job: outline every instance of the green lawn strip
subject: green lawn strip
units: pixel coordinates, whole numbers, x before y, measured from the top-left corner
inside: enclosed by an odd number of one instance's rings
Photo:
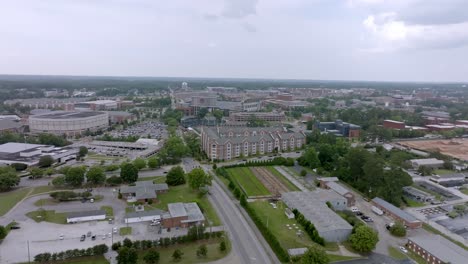
[[[53,264],[66,264],[70,263],[75,264],[109,264],[108,260],[103,256],[95,256],[91,257],[84,257],[69,259],[62,261],[52,261],[46,263]],[[25,262],[23,263],[19,263],[22,264],[26,264],[29,262]]]
[[[466,250],[468,250],[468,246],[467,246],[460,242],[456,240],[455,240],[441,232],[431,226],[427,224],[423,223],[423,228],[427,231],[435,234],[440,235],[454,243],[463,248]]]
[[[247,196],[256,196],[269,195],[270,193],[266,188],[257,178],[249,168],[245,167],[240,167],[236,168],[232,168],[227,170],[233,180],[239,184],[246,193]]]
[[[460,191],[466,195],[468,195],[468,188],[464,188],[460,189]]]
[[[357,259],[362,258],[360,257],[348,256],[344,256],[331,254],[327,254],[329,258],[331,263],[343,261]]]
[[[268,228],[277,238],[283,248],[288,249],[293,248],[308,247],[313,243],[300,225],[295,219],[288,219],[284,212],[285,205],[281,202],[277,202],[277,208],[275,209],[266,201],[257,201],[248,204],[254,209],[261,220],[266,226],[268,222]],[[300,230],[304,231],[302,237],[297,236],[296,231]],[[293,229],[289,229],[286,225],[288,224]],[[293,225],[295,223],[298,229],[294,228]]]
[[[202,211],[207,219],[212,222],[213,226],[221,225],[221,222],[214,209],[206,197],[199,197],[198,192],[191,190],[187,184],[176,186],[170,186],[168,192],[158,194],[158,198],[159,202],[151,205],[153,207],[163,210],[167,210],[167,204],[170,203],[182,202],[184,203],[193,202],[197,202],[201,208]]]
[[[405,199],[405,203],[406,203],[408,207],[420,207],[425,206],[425,204],[421,202],[415,201],[409,198],[407,198]]]
[[[44,193],[56,190],[56,188],[55,187],[50,185],[51,186],[47,185],[49,186],[42,186],[34,187],[34,188],[30,195],[28,196],[36,195],[42,193]]]
[[[339,246],[338,243],[332,242],[326,242],[325,246],[324,248],[328,251],[337,251],[339,250]]]
[[[157,177],[154,181],[153,179],[153,183],[157,184],[158,183],[165,183],[166,181],[166,176],[161,176]]]
[[[139,181],[152,181],[156,180],[160,178],[165,178],[165,176],[150,176],[148,177],[140,177],[136,180]]]
[[[422,257],[418,255],[411,251],[408,251],[408,254],[407,254],[409,257],[410,258],[416,262],[416,263],[421,264],[427,264],[428,262]]]
[[[0,216],[2,216],[5,214],[12,208],[28,194],[30,190],[30,188],[22,188],[15,190],[11,191],[2,193],[0,193]]]
[[[41,222],[44,221],[59,224],[66,224],[66,217],[67,213],[56,213],[55,210],[36,210],[38,211],[33,211],[26,214],[26,216],[30,217],[32,219],[37,222]]]
[[[265,167],[275,176],[291,191],[300,191],[300,189],[298,188],[291,182],[282,174],[273,167],[269,166],[271,167]]]
[[[186,264],[203,263],[215,261],[223,258],[229,253],[229,249],[223,252],[219,251],[219,246],[221,239],[215,239],[207,241],[199,241],[187,244],[174,245],[169,247],[159,248],[155,249],[160,253],[160,259],[159,263],[162,264],[171,263]],[[200,245],[207,245],[207,257],[197,257],[196,252]],[[172,258],[172,253],[177,249],[182,251],[183,255],[181,260],[175,263]],[[143,258],[146,252],[146,251],[139,252],[139,256],[137,264],[145,264]]]
[[[130,235],[132,234],[132,227],[122,227],[121,229],[120,227],[119,233],[121,236]]]
[[[398,249],[394,247],[390,246],[388,248],[389,254],[391,257],[397,260],[403,260],[408,258],[407,255],[406,255]]]
[[[456,173],[456,172],[452,170],[442,169],[437,169],[433,171],[435,172],[434,173],[439,175],[443,175]]]
[[[52,198],[45,198],[37,200],[34,204],[35,206],[40,207],[48,205],[55,205],[59,204],[59,201],[56,200]]]
[[[113,214],[113,208],[110,206],[101,206],[101,208],[99,209],[106,211],[106,217],[111,217],[115,216]]]

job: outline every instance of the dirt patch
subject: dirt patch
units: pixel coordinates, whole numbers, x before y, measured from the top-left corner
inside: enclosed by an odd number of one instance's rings
[[[256,167],[251,167],[250,169],[253,173],[259,180],[270,192],[273,196],[281,196],[281,193],[288,192],[290,191],[287,187],[268,170],[266,168]]]
[[[400,145],[411,148],[424,151],[433,152],[439,152],[445,155],[450,156],[457,159],[464,160],[468,160],[468,139],[452,139],[450,140],[431,140],[411,141],[407,141],[399,142]]]

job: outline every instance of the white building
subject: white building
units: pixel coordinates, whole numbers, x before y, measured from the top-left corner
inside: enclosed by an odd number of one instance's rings
[[[106,211],[102,210],[94,210],[92,211],[72,212],[67,215],[67,223],[77,223],[81,222],[92,221],[105,220],[106,218]]]
[[[439,168],[443,166],[444,165],[444,161],[433,158],[428,158],[426,159],[414,159],[410,160],[410,162],[413,167],[414,168],[418,169],[419,167],[423,166],[431,168]]]
[[[74,148],[66,147],[57,147],[49,145],[32,144],[22,143],[18,143],[11,142],[0,145],[0,164],[6,164],[21,163],[25,164],[29,166],[33,165],[37,165],[39,161],[42,156],[51,156],[55,161],[59,162],[63,162],[67,160],[76,158],[76,154],[78,153],[78,149]]]

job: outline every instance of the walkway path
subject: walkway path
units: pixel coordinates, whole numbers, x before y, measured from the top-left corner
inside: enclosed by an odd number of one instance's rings
[[[293,176],[283,168],[280,166],[275,166],[273,167],[283,175],[291,182],[302,191],[309,191],[307,188],[294,178],[294,176]]]

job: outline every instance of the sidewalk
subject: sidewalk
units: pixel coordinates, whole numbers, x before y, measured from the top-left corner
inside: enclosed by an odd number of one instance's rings
[[[305,186],[300,183],[288,172],[280,166],[274,166],[274,168],[278,171],[284,176],[292,183],[302,191],[304,192],[309,191]]]

